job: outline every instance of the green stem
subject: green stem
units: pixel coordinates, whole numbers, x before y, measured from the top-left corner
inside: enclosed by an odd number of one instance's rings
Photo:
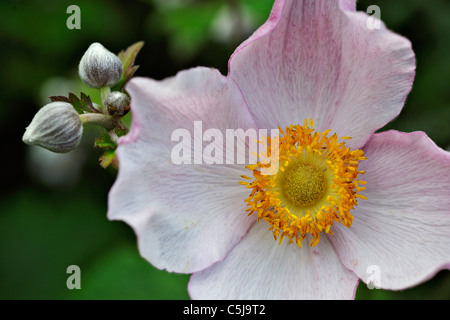
[[[107,114],[108,113],[106,109],[105,103],[104,103],[107,97],[111,92],[111,91],[110,87],[109,87],[105,86],[107,87],[102,87],[98,90],[100,90],[101,99],[102,103],[102,109],[103,113]]]
[[[117,146],[119,138],[116,133],[114,129],[109,131],[108,130],[108,134],[113,142],[114,142]]]
[[[79,115],[80,118],[84,126],[85,125],[97,125],[102,127],[108,130],[112,130],[118,126],[119,125],[118,120],[119,119],[107,115],[95,113],[85,113],[87,114],[83,114]]]

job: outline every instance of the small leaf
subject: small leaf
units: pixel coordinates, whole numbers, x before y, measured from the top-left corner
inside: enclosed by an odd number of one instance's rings
[[[80,100],[79,99],[75,94],[71,93],[69,93],[68,99],[69,101],[75,109],[79,114],[83,114],[84,112],[81,106]]]
[[[75,94],[71,93],[70,92],[68,97],[62,96],[50,96],[49,99],[53,102],[66,102],[71,104],[79,114],[83,114],[84,112],[85,111],[90,112],[94,111],[95,112],[99,112],[92,104],[90,98],[83,93],[81,93],[82,99],[81,101]]]
[[[50,102],[65,102],[70,103],[69,99],[67,97],[61,96],[51,96],[48,98],[52,101]]]
[[[112,140],[108,133],[104,132],[102,132],[101,135],[101,137],[95,140],[94,146],[97,147],[105,149],[114,149],[117,147],[115,143]]]
[[[139,66],[135,66],[134,63],[137,55],[143,46],[145,42],[141,41],[130,46],[124,51],[122,50],[118,55],[118,56],[122,63],[123,67],[123,71],[122,76],[119,82],[113,87],[112,91],[121,91],[130,78],[134,75]]]
[[[111,165],[117,169],[118,167],[118,161],[115,154],[117,148],[117,144],[113,140],[110,135],[115,133],[118,137],[125,135],[128,130],[120,128],[115,128],[114,133],[102,132],[100,137],[95,141],[95,147],[98,147],[104,149],[104,153],[99,157],[100,164],[103,168],[107,168]]]
[[[95,108],[90,97],[85,94],[86,93],[81,92],[80,94],[81,98],[81,105],[83,109],[84,110],[88,112],[101,113],[97,108]]]
[[[118,161],[116,157],[116,150],[114,149],[107,149],[99,159],[100,163],[101,166],[106,169],[108,167],[111,165],[113,165],[113,167],[117,169],[118,167]]]
[[[69,98],[70,103],[75,104],[79,104],[79,100],[80,101],[78,97],[74,94],[73,93],[69,93],[68,100]]]
[[[132,67],[130,67],[127,71],[127,77],[125,83],[132,77],[139,67],[140,66],[136,65]]]
[[[52,102],[56,102],[58,101],[70,103],[80,115],[86,112],[89,113],[101,113],[101,111],[96,108],[90,98],[90,97],[85,94],[86,93],[81,92],[80,97],[81,95],[81,99],[76,96],[75,94],[71,93],[69,93],[68,97],[60,96],[53,96],[49,97]]]
[[[135,59],[137,55],[143,46],[144,44],[143,40],[128,47],[125,51],[121,51],[118,55],[119,58],[122,62],[125,71],[126,70],[130,68],[134,66]]]
[[[115,131],[118,137],[125,136],[123,135],[127,134],[128,130],[125,128],[119,129],[121,128],[116,128]]]

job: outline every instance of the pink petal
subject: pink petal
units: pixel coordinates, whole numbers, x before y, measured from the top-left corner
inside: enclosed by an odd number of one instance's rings
[[[235,51],[229,62],[229,76],[238,84],[259,127],[270,128],[284,127],[291,124],[303,124],[305,118],[313,118],[316,130],[323,131],[329,129],[341,136],[350,136],[354,138],[346,144],[353,148],[362,147],[371,134],[398,115],[412,86],[415,70],[415,57],[408,40],[387,30],[383,24],[380,29],[370,30],[367,26],[368,15],[361,12],[355,12],[355,1],[338,1],[276,0],[269,20]]]
[[[374,275],[371,266],[378,268],[380,287],[386,289],[404,289],[415,285],[430,278],[439,270],[450,266],[450,153],[440,149],[422,132],[407,134],[394,131],[390,131],[373,135],[364,148],[368,159],[362,162],[361,167],[368,172],[361,178],[367,181],[367,189],[363,192],[369,200],[361,200],[354,212],[354,222],[350,229],[337,225],[332,228],[334,234],[331,239],[343,263],[366,282]]]
[[[353,299],[358,281],[357,276],[343,266],[328,239],[324,237],[316,247],[312,248],[306,245],[301,248],[294,244],[288,244],[286,239],[280,246],[273,237],[267,223],[263,221],[255,224],[224,260],[215,264],[207,269],[192,275],[188,288],[191,298],[196,299],[243,299],[247,300],[260,299]]]
[[[127,87],[132,99],[133,124],[131,133],[119,142],[118,155],[120,166],[118,177],[110,192],[108,218],[116,220],[123,220],[133,227],[137,235],[141,254],[158,268],[170,271],[189,273],[200,270],[223,258],[231,248],[246,232],[255,219],[246,215],[244,199],[249,195],[248,189],[238,184],[243,180],[240,175],[249,173],[243,165],[173,164],[171,156],[172,148],[180,142],[170,140],[175,129],[187,129],[194,140],[193,121],[202,119],[203,133],[209,128],[247,128],[251,124],[240,94],[235,85],[231,83],[216,70],[205,68],[197,68],[179,73],[176,77],[160,81],[142,78],[134,78]]]

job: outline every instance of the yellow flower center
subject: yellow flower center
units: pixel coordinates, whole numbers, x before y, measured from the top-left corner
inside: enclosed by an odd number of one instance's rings
[[[285,193],[291,201],[300,207],[305,207],[316,203],[324,194],[327,187],[326,180],[322,172],[317,168],[310,164],[298,163],[286,173],[284,178],[283,189]]]
[[[251,189],[249,197],[245,200],[248,206],[247,210],[249,215],[257,213],[257,221],[264,220],[268,222],[275,238],[281,243],[284,237],[288,238],[290,243],[295,243],[300,247],[303,240],[308,233],[311,237],[310,246],[316,246],[320,239],[319,235],[323,230],[328,234],[332,234],[331,227],[334,222],[341,223],[350,228],[354,217],[349,212],[358,204],[357,198],[367,199],[364,195],[358,193],[366,188],[359,186],[367,183],[357,179],[358,175],[366,172],[358,170],[359,161],[366,159],[362,150],[351,150],[345,147],[345,142],[339,142],[336,133],[328,138],[329,129],[322,133],[314,131],[312,120],[305,120],[304,126],[292,125],[286,128],[285,133],[280,129],[280,136],[273,139],[267,138],[267,151],[260,154],[260,159],[265,157],[270,161],[262,161],[246,167],[252,171],[253,177],[241,176],[245,179],[254,180],[250,182],[241,181],[241,184]],[[274,173],[267,170],[276,161],[279,169]],[[350,139],[348,136],[340,139]]]

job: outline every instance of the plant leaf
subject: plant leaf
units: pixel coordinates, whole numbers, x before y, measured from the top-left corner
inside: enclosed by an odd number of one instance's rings
[[[128,130],[125,128],[119,129],[121,128],[116,128],[115,131],[118,137],[124,136],[124,135],[128,133]]]
[[[143,46],[145,42],[141,41],[130,46],[124,51],[122,50],[118,55],[118,56],[122,63],[123,67],[123,72],[122,76],[120,80],[112,89],[114,91],[122,91],[125,85],[128,81],[135,73],[139,66],[134,65],[136,57],[139,52]]]
[[[73,106],[79,114],[80,114],[84,113],[82,108],[81,107],[80,99],[74,94],[73,93],[69,93],[68,99],[69,101]]]
[[[81,102],[82,109],[88,112],[101,113],[101,111],[96,108],[93,103],[89,96],[88,97],[85,93],[81,92],[80,94],[81,98]]]
[[[82,114],[86,112],[89,113],[100,113],[100,111],[96,108],[95,107],[89,96],[88,96],[84,93],[82,92],[80,93],[81,99],[76,96],[75,94],[71,93],[69,93],[68,97],[62,96],[50,96],[49,99],[53,102],[66,102],[72,104],[72,105],[79,114]]]
[[[118,161],[116,157],[116,150],[114,149],[106,149],[105,151],[99,159],[100,163],[101,166],[106,169],[108,167],[111,165],[115,168],[117,169],[118,167]]]
[[[118,167],[118,161],[115,153],[117,148],[117,144],[112,140],[110,135],[107,132],[103,131],[100,136],[95,142],[94,146],[104,149],[104,153],[100,156],[99,161],[101,166],[105,169],[111,165],[117,169]],[[126,134],[127,130],[125,129],[120,129],[116,128],[115,133],[119,136]]]
[[[52,101],[50,102],[65,102],[70,103],[70,101],[67,97],[61,96],[51,96],[48,98]]]
[[[107,149],[114,149],[117,147],[115,143],[112,140],[108,133],[104,132],[101,132],[101,136],[97,139],[95,141],[94,146],[97,147]]]

